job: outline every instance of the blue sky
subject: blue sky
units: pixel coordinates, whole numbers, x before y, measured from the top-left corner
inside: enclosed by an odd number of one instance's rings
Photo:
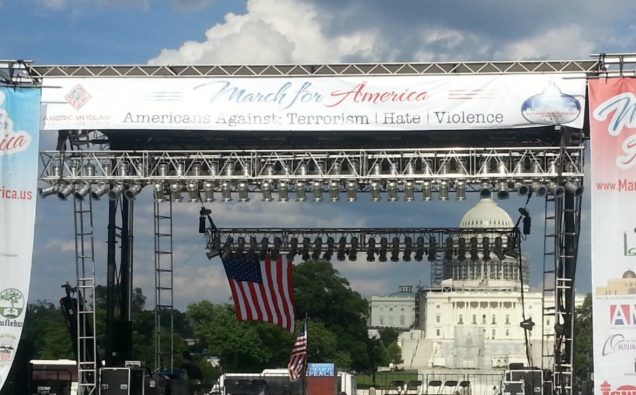
[[[4,38],[0,59],[30,59],[39,64],[236,64],[482,60],[589,59],[590,54],[602,52],[631,52],[635,47],[636,4],[629,0],[590,1],[573,3],[542,0],[531,2],[486,0],[477,2],[466,0],[447,2],[419,1],[351,0],[0,0],[0,32]],[[467,202],[370,203],[364,195],[359,204],[335,203],[263,203],[254,198],[249,204],[211,204],[217,226],[456,226],[477,197],[472,195]],[[72,203],[50,198],[38,201],[36,237],[30,298],[56,301],[62,294],[61,284],[75,279]],[[177,308],[202,299],[224,301],[230,296],[219,262],[205,259],[203,239],[197,233],[198,205],[180,204],[175,206],[175,295]],[[426,263],[366,263],[363,258],[356,263],[336,264],[341,273],[364,295],[385,294],[396,290],[399,284],[428,283]],[[142,287],[152,305],[153,285],[153,246],[152,207],[148,190],[138,198],[135,223],[135,284]],[[533,199],[530,206],[533,222],[532,234],[521,247],[532,256],[533,285],[538,284],[542,267],[543,243],[543,199]],[[585,196],[577,286],[582,292],[590,289],[589,248],[589,187]],[[99,282],[105,282],[106,202],[95,202],[96,253]],[[514,198],[500,203],[517,220],[517,209],[523,206],[526,199]],[[40,149],[53,149],[55,136],[43,133]]]

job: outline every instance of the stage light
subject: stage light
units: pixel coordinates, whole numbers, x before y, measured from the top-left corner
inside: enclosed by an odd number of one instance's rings
[[[518,195],[523,196],[528,195],[529,191],[529,186],[524,183],[519,182],[515,182],[514,187],[515,190],[517,191]]]
[[[209,181],[205,181],[203,184],[203,188],[205,200],[207,202],[213,202],[215,201],[214,192],[214,186],[213,182]]]
[[[91,186],[89,183],[84,183],[84,184],[80,186],[80,188],[76,191],[74,195],[76,199],[81,200],[83,200],[87,195],[90,192]]]
[[[339,239],[339,243],[337,253],[337,260],[339,261],[343,261],[345,260],[346,252],[346,239],[344,236]]]
[[[231,254],[232,252],[233,243],[233,239],[230,235],[226,240],[223,247],[224,255],[227,254]]]
[[[119,183],[118,183],[109,191],[108,192],[108,196],[110,200],[115,200],[120,196],[124,189],[124,188],[123,184]]]
[[[357,182],[354,180],[349,180],[346,182],[347,196],[347,200],[350,202],[355,202],[357,199]]]
[[[351,246],[349,250],[348,257],[349,261],[356,261],[357,259],[358,245],[358,238],[354,236],[354,237],[351,238]]]
[[[500,200],[504,200],[509,198],[508,185],[509,184],[505,181],[499,181],[498,184],[497,198]]]
[[[490,260],[490,242],[489,237],[486,236],[482,238],[482,244],[483,260],[487,261]]]
[[[320,259],[320,255],[322,250],[322,238],[320,237],[315,238],[314,247],[312,255],[312,259],[316,260]]]
[[[371,198],[373,202],[377,202],[381,200],[381,186],[380,182],[374,180],[371,184]]]
[[[180,182],[175,181],[170,183],[170,192],[171,200],[174,202],[178,202],[182,201],[182,195],[181,197],[182,187],[180,183]]]
[[[280,255],[280,251],[282,247],[282,242],[281,238],[275,236],[273,246],[271,253],[272,258],[276,258]]]
[[[312,184],[313,199],[316,202],[322,201],[323,197],[322,196],[323,192],[322,185],[322,181],[314,181]]]
[[[411,253],[412,255],[413,247],[412,238],[408,236],[406,236],[404,240],[404,244],[403,261],[407,262],[411,261]]]
[[[429,245],[428,258],[429,261],[435,261],[437,257],[437,244],[436,239],[435,237],[431,237],[429,241]]]
[[[448,237],[445,242],[444,259],[447,260],[451,260],[453,256],[453,239],[450,237]]]
[[[133,183],[129,188],[124,191],[124,195],[127,199],[132,200],[134,200],[137,195],[141,192],[142,188],[142,186],[138,183]]]
[[[547,187],[542,183],[536,181],[532,183],[532,189],[534,194],[538,196],[544,196],[547,192]]]
[[[159,176],[164,177],[168,177],[169,173],[169,165],[166,163],[160,163],[158,166],[158,168]]]
[[[397,237],[393,237],[392,242],[391,252],[391,256],[390,260],[393,262],[397,262],[399,261],[400,243],[400,239]]]
[[[414,201],[415,199],[415,185],[414,181],[408,180],[410,181],[406,181],[404,188],[405,197],[405,201],[410,202]]]
[[[503,257],[503,247],[502,238],[501,236],[497,236],[495,239],[494,246],[494,252],[496,256],[500,259],[504,258]]]
[[[228,202],[233,200],[232,198],[231,191],[232,187],[230,181],[223,181],[221,185],[221,193],[222,199],[224,202]]]
[[[303,181],[298,181],[296,184],[296,193],[297,201],[302,202],[302,201],[306,201],[306,183]]]
[[[268,252],[269,246],[269,241],[267,237],[263,237],[261,240],[261,245],[259,253],[259,256],[260,260],[264,260],[266,257]]]
[[[251,199],[249,199],[249,194],[248,185],[246,181],[240,181],[237,186],[238,192],[238,198],[239,202],[247,202]]]
[[[37,193],[41,196],[39,197],[45,198],[48,196],[55,194],[59,191],[59,185],[56,184],[45,188],[39,188]]]
[[[270,181],[266,181],[261,184],[262,200],[268,202],[272,201],[273,200],[272,193],[272,184]]]
[[[458,260],[462,261],[466,259],[466,241],[464,237],[460,237],[458,241]]]
[[[121,162],[119,166],[119,176],[123,177],[127,177],[128,176],[129,164],[128,162]]]
[[[578,196],[582,195],[583,191],[583,186],[582,186],[570,181],[566,181],[565,188],[568,193],[572,193],[573,195],[578,197]]]
[[[387,186],[388,196],[388,201],[393,202],[397,201],[399,200],[398,193],[398,182],[393,180],[388,182]]]
[[[110,187],[107,183],[99,183],[96,188],[91,191],[91,196],[94,200],[98,200],[109,191]]]
[[[471,260],[475,261],[479,259],[478,252],[478,241],[476,237],[471,237],[470,242],[470,252]]]
[[[371,262],[375,261],[375,238],[371,237],[370,237],[367,243],[367,262]]]
[[[244,253],[245,245],[245,241],[244,237],[238,237],[237,242],[236,254],[242,255]]]
[[[439,200],[443,201],[447,201],[448,199],[448,181],[444,180],[439,183]]]
[[[289,201],[289,186],[288,182],[283,180],[279,182],[278,186],[279,200],[281,202],[285,202]]]
[[[298,240],[296,237],[292,237],[290,240],[290,251],[289,253],[292,258],[298,255]]]
[[[255,254],[257,249],[258,249],[258,245],[256,237],[252,236],[250,238],[250,247],[249,252]]]
[[[422,185],[422,190],[423,200],[426,201],[430,201],[432,198],[432,186],[430,181],[424,181]]]
[[[425,250],[425,243],[424,238],[421,236],[417,238],[416,242],[415,257],[414,257],[417,262],[422,261],[424,256]]]
[[[322,258],[328,261],[331,260],[334,251],[335,241],[333,237],[328,237],[327,240],[327,247],[325,252]]]
[[[303,248],[302,253],[303,261],[308,261],[310,257],[309,252],[309,247],[311,244],[311,240],[309,240],[309,237],[304,237],[303,240]]]
[[[331,180],[329,184],[330,196],[330,198],[332,202],[336,202],[340,200],[340,186],[338,181],[336,180]]]
[[[70,196],[74,191],[74,185],[72,184],[64,184],[57,194],[57,195],[60,200],[66,200],[68,196]]]
[[[386,237],[382,237],[380,240],[380,247],[378,253],[380,262],[386,262],[387,260],[388,245],[388,241]]]
[[[456,200],[461,201],[465,200],[466,194],[466,189],[465,181],[463,180],[458,180],[455,187],[456,193]]]
[[[550,182],[548,185],[548,189],[550,193],[554,195],[555,197],[560,198],[563,194],[565,191],[564,187],[559,185],[558,184],[554,182]]]
[[[154,199],[158,202],[162,202],[165,198],[164,193],[164,182],[162,181],[157,181],[153,186],[154,195]]]
[[[491,196],[491,185],[489,182],[485,181],[483,181],[480,186],[480,198],[490,198]]]

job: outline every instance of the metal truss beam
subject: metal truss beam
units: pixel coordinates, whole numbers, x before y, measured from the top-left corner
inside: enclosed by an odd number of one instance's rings
[[[425,201],[430,199],[432,191],[444,195],[451,191],[456,192],[461,200],[462,193],[487,190],[505,194],[514,190],[526,195],[533,186],[537,194],[562,193],[564,184],[558,191],[555,181],[565,180],[568,187],[581,189],[583,174],[583,146],[567,147],[522,147],[427,149],[327,150],[182,151],[41,151],[42,168],[41,179],[52,185],[41,192],[45,195],[57,193],[63,200],[72,193],[81,198],[90,192],[95,198],[107,193],[116,195],[122,193],[133,198],[145,185],[151,185],[162,196],[180,201],[182,192],[190,192],[190,201],[198,201],[200,192],[204,193],[205,201],[214,201],[216,193],[221,193],[221,200],[232,201],[232,193],[238,192],[240,200],[248,200],[248,193],[261,191],[264,200],[272,200],[271,191],[277,192],[280,200],[289,200],[288,192],[295,192],[298,200],[305,200],[307,191],[312,191],[315,200],[321,200],[323,190],[331,194],[331,200],[338,200],[341,192],[347,193],[349,200],[355,200],[356,192],[370,192],[375,200],[379,200],[379,192],[388,191],[390,200],[397,200],[396,192],[404,192],[407,200],[413,200],[414,193],[423,193]]]
[[[401,75],[490,74],[565,73],[595,73],[599,71],[601,63],[597,60],[562,60],[558,61],[498,61],[470,62],[372,63],[281,65],[159,65],[155,66],[145,65],[29,65],[29,73],[35,77],[105,78],[120,77],[138,78],[195,77],[283,77],[332,76]]]
[[[208,258],[229,253],[257,253],[263,257],[268,254],[276,256],[283,253],[301,256],[304,260],[321,258],[329,260],[335,255],[337,260],[356,261],[358,253],[366,253],[366,261],[375,261],[377,256],[379,261],[387,261],[387,253],[392,261],[397,261],[401,253],[401,260],[432,261],[440,259],[489,259],[490,255],[502,258],[504,254],[511,256],[518,256],[518,232],[516,228],[239,228],[221,228],[209,227],[206,232],[207,242],[206,249]]]

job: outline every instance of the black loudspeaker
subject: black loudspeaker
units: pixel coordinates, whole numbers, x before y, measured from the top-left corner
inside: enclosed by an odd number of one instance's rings
[[[524,391],[526,395],[544,395],[543,378],[543,371],[538,369],[534,370],[528,369],[530,370],[510,370],[506,371],[506,380],[511,381],[523,381],[524,385]]]
[[[505,380],[502,381],[501,392],[502,395],[524,395],[524,385],[523,381],[509,381]]]
[[[144,390],[144,379],[145,374],[143,369],[131,368],[101,368],[100,373],[101,378],[100,393],[102,395],[145,395]]]

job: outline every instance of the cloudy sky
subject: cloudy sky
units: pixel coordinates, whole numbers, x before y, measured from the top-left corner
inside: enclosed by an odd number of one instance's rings
[[[636,38],[635,24],[636,3],[628,0],[565,2],[538,0],[533,2],[507,1],[327,0],[0,0],[0,32],[4,38],[1,51],[3,59],[28,59],[40,64],[231,64],[454,61],[562,59],[590,59],[589,54],[634,51]],[[475,195],[466,202],[369,203],[364,195],[359,203],[263,203],[254,198],[249,204],[210,204],[216,223],[220,227],[261,226],[456,226],[464,213],[475,203]],[[61,284],[75,279],[72,204],[51,198],[38,201],[31,299],[57,300],[62,294]],[[177,308],[202,299],[225,301],[230,295],[219,262],[205,259],[203,238],[197,233],[198,205],[175,205],[175,295]],[[367,296],[393,292],[399,284],[425,284],[429,281],[426,263],[367,263],[363,259],[355,263],[340,263],[336,265],[356,290]],[[153,302],[153,233],[151,196],[147,191],[139,197],[135,213],[135,282]],[[543,254],[543,200],[533,199],[529,206],[533,221],[532,234],[521,247],[532,256],[533,286],[540,283]],[[588,188],[585,197],[577,286],[580,291],[590,290]],[[106,202],[95,202],[96,257],[99,283],[105,281]],[[516,219],[526,199],[514,198],[500,203]],[[55,136],[42,134],[41,149],[52,149]]]

